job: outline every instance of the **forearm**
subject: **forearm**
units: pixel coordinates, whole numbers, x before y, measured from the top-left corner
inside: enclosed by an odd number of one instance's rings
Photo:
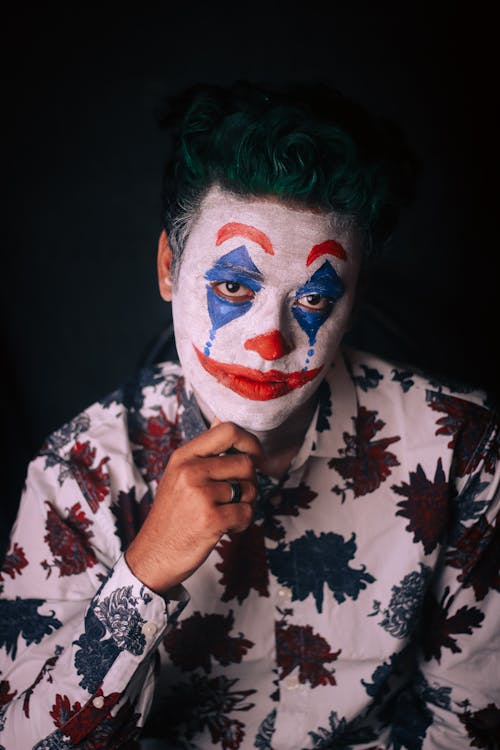
[[[68,738],[68,747],[86,741],[96,730],[105,736],[117,733],[132,736],[138,724],[142,724],[152,698],[152,669],[156,649],[168,626],[169,621],[183,606],[182,602],[165,599],[146,589],[131,573],[123,558],[120,558],[101,588],[90,602],[78,601],[69,602],[47,601],[36,609],[39,642],[26,642],[23,631],[6,658],[2,658],[3,697],[6,703],[0,728],[0,743],[6,747],[31,748],[55,732]],[[16,616],[34,600],[12,600],[12,617]],[[43,628],[53,631],[41,637]]]

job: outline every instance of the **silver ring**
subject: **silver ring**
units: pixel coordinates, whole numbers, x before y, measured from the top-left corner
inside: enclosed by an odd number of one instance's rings
[[[240,503],[242,495],[242,491],[241,486],[239,482],[233,482],[229,481],[228,483],[231,488],[231,497],[228,503],[235,504]]]

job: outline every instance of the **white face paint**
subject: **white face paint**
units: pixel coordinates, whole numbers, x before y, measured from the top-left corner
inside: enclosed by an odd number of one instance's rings
[[[213,187],[207,194],[187,240],[173,294],[173,315],[177,348],[184,372],[200,402],[223,421],[232,421],[249,430],[259,432],[276,428],[310,400],[335,356],[352,309],[359,264],[359,253],[352,230],[343,230],[333,215],[288,206],[274,199],[244,198]]]

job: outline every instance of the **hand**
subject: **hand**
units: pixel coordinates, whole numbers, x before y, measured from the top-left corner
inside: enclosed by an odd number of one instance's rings
[[[224,533],[244,531],[253,519],[253,506],[257,495],[255,465],[263,459],[262,447],[256,437],[232,423],[219,423],[173,452],[159,484],[152,507],[141,529],[125,553],[125,558],[134,575],[151,589],[161,594],[190,576],[205,560]],[[230,504],[232,491],[228,481],[239,481],[242,491],[241,503]]]

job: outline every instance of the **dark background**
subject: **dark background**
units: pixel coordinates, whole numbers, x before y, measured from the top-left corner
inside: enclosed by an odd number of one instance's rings
[[[498,392],[497,343],[495,305],[498,283],[493,195],[497,130],[494,115],[497,86],[492,44],[493,20],[447,3],[330,2],[327,11],[314,4],[264,3],[260,4],[215,3],[150,5],[134,13],[117,8],[104,10],[29,8],[11,11],[2,24],[2,297],[1,301],[2,401],[2,541],[13,518],[27,463],[47,434],[123,381],[145,358],[169,321],[170,311],[158,295],[155,274],[156,243],[160,230],[160,181],[166,143],[154,115],[165,94],[197,81],[228,82],[241,77],[270,82],[285,79],[327,81],[402,128],[422,163],[418,200],[406,212],[385,257],[374,272],[351,340],[360,347]]]

